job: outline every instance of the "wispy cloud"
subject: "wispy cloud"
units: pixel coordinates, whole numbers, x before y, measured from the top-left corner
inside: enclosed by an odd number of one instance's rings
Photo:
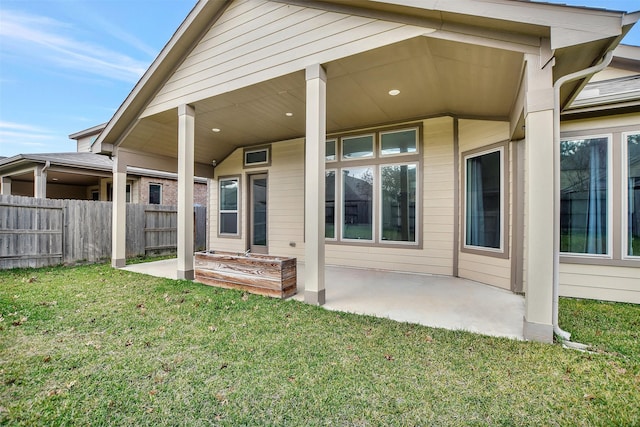
[[[6,146],[10,145],[18,147],[23,146],[32,147],[46,147],[48,143],[58,139],[57,135],[54,134],[46,129],[30,125],[12,122],[0,121],[0,146]]]
[[[3,40],[3,47],[23,54],[56,66],[128,82],[136,82],[147,68],[147,64],[143,62],[101,46],[79,40],[70,35],[71,25],[46,17],[8,10],[3,10],[0,19],[0,36]]]

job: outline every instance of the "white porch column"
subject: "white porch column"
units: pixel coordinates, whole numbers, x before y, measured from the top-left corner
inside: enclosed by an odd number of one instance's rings
[[[11,195],[11,177],[7,176],[3,176],[1,180],[1,194],[4,195]]]
[[[325,165],[326,113],[326,74],[321,65],[317,64],[306,68],[306,125],[305,184],[305,292],[304,299],[306,303],[321,305],[325,304],[325,221],[324,217],[325,207]]]
[[[127,167],[126,162],[124,158],[116,154],[113,158],[113,173],[112,196],[112,267],[119,268],[126,266],[126,187],[127,175],[126,171]]]
[[[525,244],[527,256],[525,261],[526,271],[525,315],[523,332],[525,339],[546,342],[553,342],[552,312],[554,241],[554,187],[553,98],[552,63],[548,63],[543,70],[544,63],[539,56],[527,55],[525,116],[526,172],[527,183],[526,190],[526,217],[527,231]]]
[[[46,192],[47,174],[45,166],[38,165],[34,170],[34,198],[46,198]]]
[[[177,235],[178,268],[177,275],[178,279],[194,280],[194,223],[193,215],[194,169],[195,111],[191,105],[179,105],[178,110],[178,214],[177,221],[178,230]]]

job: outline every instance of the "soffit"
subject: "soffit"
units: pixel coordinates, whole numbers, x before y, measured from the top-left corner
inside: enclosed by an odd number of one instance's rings
[[[327,74],[327,133],[442,114],[507,119],[515,98],[521,75],[522,57],[519,53],[422,36],[325,64]],[[196,102],[194,106],[196,113],[195,156],[196,162],[209,163],[214,159],[220,161],[236,148],[245,146],[303,137],[305,132],[305,78],[303,70],[279,78]],[[172,110],[141,119],[122,143],[120,147],[173,157],[177,157],[177,112]],[[387,93],[391,89],[399,89],[401,94],[393,98]],[[219,133],[212,132],[212,128],[222,129]],[[293,113],[291,117],[284,115],[288,112]]]

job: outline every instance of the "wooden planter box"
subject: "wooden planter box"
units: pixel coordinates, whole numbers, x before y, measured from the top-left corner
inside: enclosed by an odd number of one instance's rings
[[[246,256],[237,253],[220,251],[195,252],[195,280],[204,284],[232,289],[236,289],[267,296],[281,298],[287,298],[297,293],[297,265],[296,258],[288,258],[257,254],[250,254]]]

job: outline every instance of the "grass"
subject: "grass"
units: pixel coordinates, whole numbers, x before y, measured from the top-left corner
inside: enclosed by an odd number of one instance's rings
[[[479,336],[471,333],[441,330],[382,319],[334,312],[292,301],[281,301],[187,282],[155,278],[97,265],[71,268],[0,271],[0,425],[334,425],[347,426],[392,425],[640,425],[640,381],[639,306],[563,299],[561,303],[562,327],[573,332],[576,339],[594,345],[595,353],[583,353],[550,345]]]

